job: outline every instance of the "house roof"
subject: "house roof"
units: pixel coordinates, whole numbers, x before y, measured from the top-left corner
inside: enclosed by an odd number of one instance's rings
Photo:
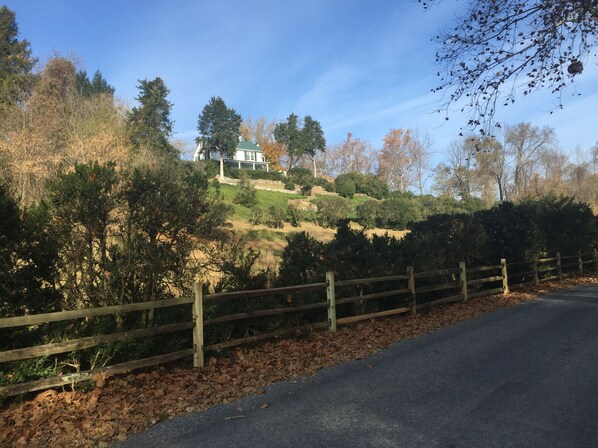
[[[236,148],[236,149],[241,150],[248,150],[262,152],[261,148],[257,145],[249,141],[244,140],[239,142]]]

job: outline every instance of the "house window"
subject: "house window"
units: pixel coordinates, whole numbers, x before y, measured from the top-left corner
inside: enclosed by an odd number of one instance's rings
[[[256,161],[256,152],[246,151],[245,152],[245,160],[248,161]]]

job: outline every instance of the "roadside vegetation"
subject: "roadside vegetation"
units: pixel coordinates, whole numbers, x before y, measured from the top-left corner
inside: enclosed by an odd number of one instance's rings
[[[380,151],[350,134],[342,144],[327,145],[319,122],[308,115],[301,118],[292,113],[282,122],[244,120],[218,96],[202,108],[198,106],[198,143],[206,153],[233,154],[240,134],[260,145],[274,169],[271,173],[230,169],[222,160],[198,163],[181,160],[181,142],[174,141],[168,88],[162,78],[140,79],[134,107],[126,107],[99,70],[91,77],[71,59],[56,54],[38,69],[27,40],[20,40],[14,13],[4,6],[0,8],[0,40],[10,49],[0,54],[0,318],[68,310],[164,300],[190,295],[193,282],[200,279],[208,292],[238,291],[323,281],[327,270],[343,279],[404,273],[407,266],[430,270],[457,265],[460,260],[474,265],[495,264],[501,257],[518,263],[557,253],[572,254],[598,246],[597,219],[592,210],[598,195],[598,147],[593,148],[592,157],[573,165],[550,144],[553,132],[524,123],[509,127],[502,140],[461,138],[446,151],[451,160],[435,169],[433,194],[427,194],[430,148],[424,135],[407,129],[389,129]],[[50,376],[58,376],[162,353],[192,344],[189,334],[105,344],[91,349],[0,364],[0,386]],[[158,309],[138,313],[87,319],[70,324],[53,323],[0,331],[0,353],[40,344],[178,322],[177,312]],[[216,328],[220,340],[273,328],[283,323],[273,318],[256,325]],[[239,304],[214,305],[204,311],[209,318],[223,311],[244,313],[254,305],[246,301]],[[278,187],[279,192],[254,188],[256,181]],[[296,300],[309,304],[314,299],[305,293]],[[224,177],[238,179],[238,185],[225,185]]]

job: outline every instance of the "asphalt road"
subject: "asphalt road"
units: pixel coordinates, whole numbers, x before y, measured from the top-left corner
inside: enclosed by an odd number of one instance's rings
[[[275,384],[264,394],[161,423],[123,443],[123,447],[415,447],[584,447],[598,447],[598,283],[549,294],[538,300],[473,319],[414,340],[402,342],[366,359],[325,369],[312,377]]]

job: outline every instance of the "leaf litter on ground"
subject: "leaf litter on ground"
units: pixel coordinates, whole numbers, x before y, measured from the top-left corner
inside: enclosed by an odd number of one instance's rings
[[[456,303],[438,306],[412,316],[399,316],[368,320],[352,325],[339,328],[337,332],[314,331],[300,338],[275,339],[253,347],[238,348],[221,357],[210,356],[202,370],[173,365],[114,377],[99,376],[95,378],[95,388],[88,391],[47,390],[37,394],[33,398],[11,399],[0,408],[0,447],[90,447],[105,446],[142,431],[163,420],[193,412],[203,411],[218,404],[228,403],[247,395],[263,393],[266,386],[288,379],[297,381],[325,367],[366,357],[400,341],[421,336],[441,328],[503,308],[517,305],[553,290],[585,283],[597,282],[598,278],[586,276],[522,287],[506,295],[496,295],[472,300],[466,303]],[[267,409],[269,405],[265,401],[260,409]],[[240,414],[229,418],[244,418],[239,408]]]

